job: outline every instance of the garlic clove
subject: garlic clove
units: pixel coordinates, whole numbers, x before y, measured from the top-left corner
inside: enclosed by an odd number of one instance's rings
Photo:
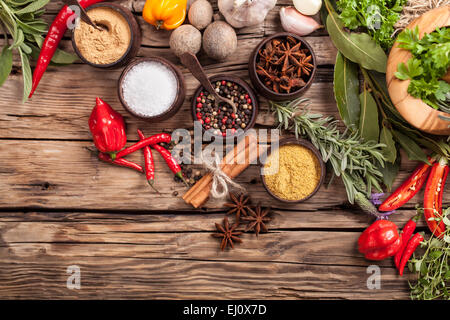
[[[314,15],[318,13],[322,5],[322,0],[293,0],[294,7],[301,13],[305,15]]]
[[[312,18],[304,15],[299,12],[293,7],[282,7],[280,10],[280,18],[282,26],[285,31],[293,33],[301,36],[305,36],[322,27],[324,27],[318,23]]]

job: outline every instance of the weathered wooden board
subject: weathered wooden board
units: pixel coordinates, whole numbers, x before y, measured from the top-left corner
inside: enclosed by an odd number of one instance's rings
[[[22,92],[20,69],[16,59],[15,68],[18,73],[10,77],[0,91],[0,155],[0,298],[71,298],[270,299],[326,298],[339,299],[408,299],[407,277],[398,278],[390,260],[379,263],[382,271],[382,290],[368,290],[366,284],[368,263],[356,250],[356,238],[372,219],[347,203],[344,187],[337,178],[327,190],[324,186],[315,197],[304,203],[292,206],[278,202],[269,197],[261,185],[258,166],[251,166],[236,181],[248,187],[253,202],[272,207],[274,220],[269,226],[270,232],[257,238],[252,234],[243,234],[244,243],[232,251],[218,252],[218,241],[210,236],[216,222],[220,222],[224,216],[222,201],[209,201],[204,209],[193,210],[180,198],[186,189],[175,181],[160,157],[156,155],[157,185],[162,194],[156,195],[150,190],[143,176],[128,169],[119,168],[100,162],[84,148],[93,146],[86,123],[97,95],[102,97],[125,116],[129,141],[137,140],[136,129],[141,127],[147,135],[159,132],[164,129],[191,128],[190,99],[198,83],[180,64],[168,47],[168,32],[158,32],[139,17],[145,0],[124,0],[119,2],[133,10],[142,27],[144,42],[138,56],[162,55],[181,67],[187,83],[187,98],[182,108],[172,119],[159,123],[148,123],[129,116],[118,102],[116,84],[122,69],[108,71],[94,69],[79,62],[71,66],[48,69],[33,99],[24,105],[20,103]],[[319,65],[316,81],[304,96],[311,100],[312,111],[338,117],[332,89],[332,71],[336,50],[323,29],[305,38],[315,50]],[[277,8],[270,12],[264,24],[238,30],[239,48],[232,58],[220,63],[210,60],[201,53],[199,57],[208,74],[233,73],[248,80],[247,61],[254,46],[266,36],[281,30]],[[66,289],[66,268],[71,265],[81,266],[81,291]],[[391,217],[400,227],[415,213],[414,204],[421,202],[422,192],[407,206]],[[262,99],[257,124],[259,128],[273,125],[267,102]],[[395,187],[412,171],[416,164],[403,158],[401,171]],[[50,1],[45,20],[50,21],[62,6],[62,1]],[[71,52],[70,32],[66,32],[61,47]],[[137,153],[130,156],[131,160],[142,162],[142,155]],[[292,4],[290,0],[280,0],[277,6]],[[424,220],[419,222],[420,230],[425,230]],[[445,202],[450,203],[450,194],[446,193]]]

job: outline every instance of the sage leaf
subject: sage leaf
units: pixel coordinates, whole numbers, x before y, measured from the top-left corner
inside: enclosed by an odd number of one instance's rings
[[[12,69],[13,61],[13,57],[11,48],[10,48],[6,45],[5,45],[2,50],[1,54],[0,55],[0,85],[1,87],[8,77]]]
[[[386,145],[383,149],[383,153],[385,157],[387,162],[393,163],[395,162],[397,155],[397,151],[393,137],[392,133],[389,129],[384,126],[383,125],[380,135],[380,143]]]
[[[23,78],[23,102],[26,102],[31,91],[32,83],[32,74],[29,62],[28,57],[22,50],[21,48],[18,48],[19,54],[21,59]]]
[[[428,161],[427,157],[425,153],[414,140],[410,138],[402,133],[396,130],[393,130],[392,132],[395,139],[401,146],[405,151],[407,154],[409,159],[412,160],[416,160],[428,163]]]
[[[21,15],[19,14],[31,13],[36,11],[42,8],[50,2],[50,0],[37,0],[30,3],[30,4],[25,7],[24,7],[19,10],[15,11],[16,14]]]
[[[362,138],[367,141],[379,141],[379,130],[378,113],[378,109],[375,101],[370,92],[365,88],[364,91],[359,95],[361,107],[359,126],[359,131]]]
[[[357,65],[346,58],[338,51],[334,72],[334,92],[337,105],[341,118],[347,127],[353,130],[359,127],[360,108],[359,93],[359,86],[358,69]]]
[[[386,71],[387,57],[381,46],[376,43],[367,33],[360,33],[348,32],[344,30],[344,26],[337,13],[329,10],[329,14],[326,23],[326,27],[332,41],[337,48],[345,57],[369,70],[374,70],[383,73]],[[325,2],[326,6],[330,5]]]

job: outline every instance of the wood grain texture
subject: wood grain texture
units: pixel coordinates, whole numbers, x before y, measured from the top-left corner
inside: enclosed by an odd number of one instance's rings
[[[217,240],[210,236],[216,222],[220,222],[224,216],[223,201],[209,201],[204,209],[194,210],[180,199],[185,190],[182,184],[176,183],[160,157],[156,155],[156,184],[161,194],[154,194],[139,173],[100,162],[85,149],[93,144],[86,124],[96,96],[100,96],[126,117],[128,140],[137,141],[136,128],[143,129],[146,135],[176,128],[191,128],[190,99],[198,83],[179,63],[168,47],[169,32],[158,32],[139,17],[145,0],[123,0],[118,2],[133,10],[143,30],[143,45],[138,56],[161,55],[180,66],[186,78],[187,98],[181,110],[170,120],[155,124],[138,120],[125,113],[117,98],[116,83],[122,70],[98,70],[79,63],[65,67],[48,69],[33,99],[24,105],[20,103],[22,87],[20,74],[12,75],[0,90],[0,196],[0,299],[68,298],[209,299],[408,299],[407,277],[399,278],[390,260],[379,263],[382,271],[382,290],[368,290],[366,284],[368,263],[355,249],[356,238],[372,219],[347,203],[344,187],[337,178],[327,190],[324,186],[315,197],[304,203],[293,206],[278,202],[270,198],[260,183],[259,168],[253,165],[235,180],[249,190],[253,202],[272,207],[274,220],[269,226],[270,232],[257,238],[252,234],[243,234],[244,243],[232,251],[219,252]],[[278,15],[279,6],[292,4],[290,0],[281,0],[262,25],[238,30],[239,48],[230,60],[218,63],[200,54],[200,60],[209,75],[224,73],[235,74],[248,80],[247,61],[253,47],[266,36],[281,30]],[[316,81],[304,96],[311,99],[311,110],[328,115],[338,116],[332,89],[332,67],[337,52],[323,29],[306,38],[315,50],[319,64]],[[81,268],[81,290],[66,289],[66,267],[78,264]],[[410,204],[391,217],[400,227],[415,213],[414,205],[423,195],[419,194]],[[261,99],[261,108],[257,123],[258,129],[274,125],[267,102]],[[413,170],[416,164],[406,160],[404,156],[396,186]],[[45,20],[51,21],[62,5],[62,1],[50,1]],[[69,31],[60,46],[71,51]],[[142,155],[137,153],[130,156],[131,160],[142,162]],[[425,230],[425,223],[420,221],[420,230]],[[445,202],[450,203],[450,196],[447,192]],[[15,59],[15,70],[19,70]]]

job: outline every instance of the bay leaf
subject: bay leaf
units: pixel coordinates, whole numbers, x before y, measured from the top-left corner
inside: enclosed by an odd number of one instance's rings
[[[5,45],[2,50],[0,56],[0,85],[1,87],[8,77],[12,69],[13,61],[13,56],[11,48],[8,47],[10,46]]]
[[[396,159],[397,155],[397,151],[391,130],[390,129],[383,126],[380,135],[380,143],[387,145],[385,146],[387,147],[383,147],[383,153],[385,156],[387,161],[391,163],[394,163]]]
[[[359,90],[358,65],[347,59],[338,51],[334,72],[334,93],[340,115],[342,120],[349,129],[357,129],[359,126],[360,111]]]
[[[378,118],[378,109],[375,101],[370,92],[365,88],[364,91],[359,95],[361,107],[359,126],[359,131],[362,138],[367,141],[379,141],[379,134],[380,132]]]
[[[396,130],[392,130],[393,135],[395,139],[401,146],[404,149],[407,154],[409,159],[412,160],[418,160],[423,162],[428,163],[427,155],[425,153],[414,140],[400,132]]]
[[[332,7],[329,1],[325,1],[325,5],[329,13],[326,23],[326,27],[332,41],[337,48],[345,57],[369,70],[374,70],[383,73],[386,71],[387,57],[381,46],[376,43],[367,33],[363,33],[347,32],[344,28],[342,21]]]
[[[382,177],[384,185],[386,186],[389,192],[392,190],[392,186],[398,174],[400,167],[400,156],[396,156],[396,160],[394,163],[386,162],[384,167],[380,167],[379,170],[382,174],[383,175]]]

